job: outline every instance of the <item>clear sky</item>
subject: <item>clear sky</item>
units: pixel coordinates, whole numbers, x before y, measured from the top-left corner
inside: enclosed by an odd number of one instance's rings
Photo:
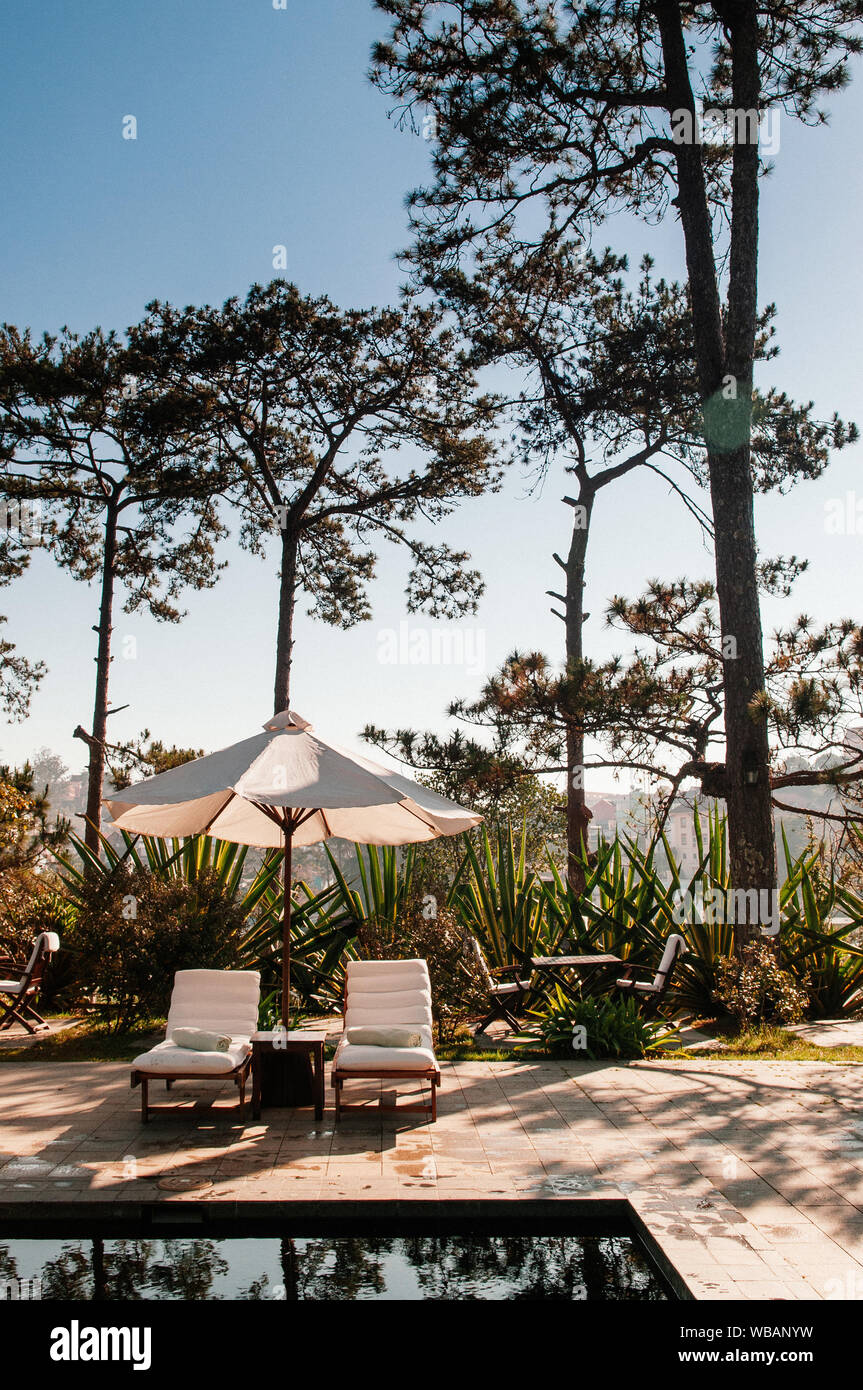
[[[292,0],[280,11],[268,0],[151,0],[134,6],[111,0],[5,0],[0,17],[0,182],[5,196],[0,248],[0,317],[35,330],[125,328],[152,298],[217,303],[273,276],[273,246],[287,247],[287,278],[346,305],[380,304],[395,297],[402,277],[393,253],[407,242],[404,195],[427,174],[429,146],[388,122],[386,101],[366,80],[370,44],[385,28],[367,0]],[[383,664],[385,634],[405,620],[403,559],[384,553],[373,589],[374,620],[344,633],[298,618],[293,704],[329,737],[355,747],[363,724],[443,728],[447,701],[473,692],[514,646],[560,652],[562,631],[544,595],[558,577],[549,552],[566,546],[570,511],[559,502],[567,486],[559,475],[533,496],[515,470],[501,495],[465,505],[448,526],[449,543],[470,549],[488,584],[478,617],[463,625],[461,665]],[[761,299],[776,301],[782,355],[760,378],[863,424],[861,247],[863,88],[859,80],[834,102],[831,128],[808,131],[783,118],[774,173],[762,188]],[[188,618],[178,627],[117,613],[111,702],[132,706],[110,722],[120,741],[146,726],[164,741],[213,749],[254,731],[270,713],[275,639],[276,559],[255,560],[230,545],[228,570],[216,589],[187,599]],[[9,639],[50,668],[26,724],[0,726],[0,758],[14,762],[46,744],[78,771],[86,753],[71,731],[91,718],[97,596],[37,554],[27,578],[0,594]],[[808,556],[812,564],[789,604],[765,604],[767,627],[797,612],[862,618],[863,484],[860,447],[842,453],[822,480],[757,503],[762,552]],[[589,569],[587,642],[599,658],[621,648],[623,639],[602,629],[603,604],[615,591],[634,595],[650,576],[711,575],[713,562],[693,524],[657,479],[645,475],[626,491],[610,489],[596,507]],[[649,248],[665,275],[682,275],[680,230],[670,220],[657,231],[611,221],[602,239],[635,257]],[[849,494],[861,505],[857,531],[837,536],[825,529],[825,504]],[[123,139],[124,116],[137,121],[137,140]],[[135,637],[135,659],[123,657],[125,637]],[[410,628],[431,626],[417,615]]]

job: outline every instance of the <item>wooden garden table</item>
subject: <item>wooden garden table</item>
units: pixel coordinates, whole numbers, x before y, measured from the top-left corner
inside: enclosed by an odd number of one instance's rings
[[[558,984],[565,993],[571,996],[573,991],[571,983],[562,972],[574,971],[578,972],[583,969],[603,965],[623,965],[623,959],[611,953],[592,953],[577,955],[538,956],[530,958],[531,967],[538,973],[547,977],[549,981]]]

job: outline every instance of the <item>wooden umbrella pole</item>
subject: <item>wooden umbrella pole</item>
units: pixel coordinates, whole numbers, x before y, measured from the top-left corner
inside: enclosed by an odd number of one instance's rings
[[[291,895],[293,821],[290,813],[285,812],[284,821],[283,897],[282,1002],[282,1020],[285,1030],[289,1030],[290,1010],[290,941],[292,900]]]

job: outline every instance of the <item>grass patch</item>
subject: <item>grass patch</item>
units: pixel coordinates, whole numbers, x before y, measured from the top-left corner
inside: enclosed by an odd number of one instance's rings
[[[472,1045],[465,1043],[436,1046],[435,1052],[439,1061],[486,1061],[497,1062],[519,1060],[548,1060],[550,1054],[542,1049],[515,1049],[510,1047],[498,1048],[491,1046]]]
[[[716,1034],[714,1046],[700,1047],[696,1050],[680,1048],[648,1053],[642,1061],[699,1061],[704,1059],[728,1061],[742,1060],[812,1061],[832,1063],[863,1063],[863,1046],[850,1045],[825,1047],[805,1040],[779,1026],[768,1026],[735,1034],[726,1026],[717,1025],[716,1020],[700,1020],[697,1026],[687,1021],[687,1026],[710,1027]],[[528,1049],[498,1048],[473,1044],[467,1039],[436,1048],[439,1060],[458,1061],[479,1061],[546,1060],[552,1055],[540,1047]],[[575,1054],[563,1060],[585,1060]]]
[[[164,1022],[159,1033],[159,1021],[152,1021],[126,1033],[109,1032],[103,1024],[87,1019],[81,1019],[61,1032],[44,1036],[19,1047],[0,1047],[0,1064],[7,1062],[129,1062],[164,1036]]]
[[[127,1033],[111,1033],[102,1022],[84,1018],[60,1032],[19,1047],[0,1047],[0,1063],[43,1062],[129,1062],[164,1037],[164,1020],[152,1020]],[[804,1040],[780,1027],[765,1027],[734,1035],[718,1029],[715,1045],[692,1050],[683,1048],[648,1054],[643,1061],[762,1060],[863,1063],[863,1046],[823,1047]],[[439,1061],[499,1062],[548,1060],[552,1055],[540,1046],[529,1048],[496,1047],[493,1043],[479,1044],[469,1034],[435,1048]],[[331,1060],[336,1044],[335,1039],[325,1044],[325,1056]],[[584,1060],[575,1055],[562,1060]]]
[[[778,1026],[767,1026],[734,1035],[730,1034],[714,1046],[700,1048],[696,1051],[682,1050],[670,1056],[688,1060],[708,1058],[727,1060],[772,1060],[838,1062],[863,1062],[863,1047],[852,1045],[825,1047],[809,1042]]]

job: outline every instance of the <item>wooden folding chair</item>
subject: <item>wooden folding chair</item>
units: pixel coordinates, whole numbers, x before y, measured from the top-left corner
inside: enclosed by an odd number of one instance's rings
[[[27,963],[18,979],[0,979],[0,994],[4,999],[0,1006],[4,1010],[0,1014],[0,1032],[18,1021],[31,1035],[46,1030],[50,1027],[33,1006],[31,1001],[38,995],[45,966],[51,955],[59,949],[59,936],[53,932],[42,932],[34,940],[33,950]],[[3,960],[3,968],[14,967],[14,963],[8,957]],[[35,1020],[35,1027],[30,1020]]]
[[[615,987],[619,992],[637,998],[645,1008],[645,1012],[655,1012],[668,991],[679,960],[686,954],[688,948],[683,936],[674,932],[667,938],[659,967],[651,981],[636,981],[633,977],[635,970],[644,967],[627,966],[623,976],[615,981]]]
[[[530,968],[524,969],[522,963],[490,969],[477,940],[471,936],[469,944],[485,981],[489,997],[490,1009],[473,1031],[475,1035],[484,1032],[490,1024],[498,1019],[505,1021],[512,1029],[517,1030],[522,1026],[517,1015],[523,1013],[526,997],[530,987],[530,978],[520,978],[530,974]]]

